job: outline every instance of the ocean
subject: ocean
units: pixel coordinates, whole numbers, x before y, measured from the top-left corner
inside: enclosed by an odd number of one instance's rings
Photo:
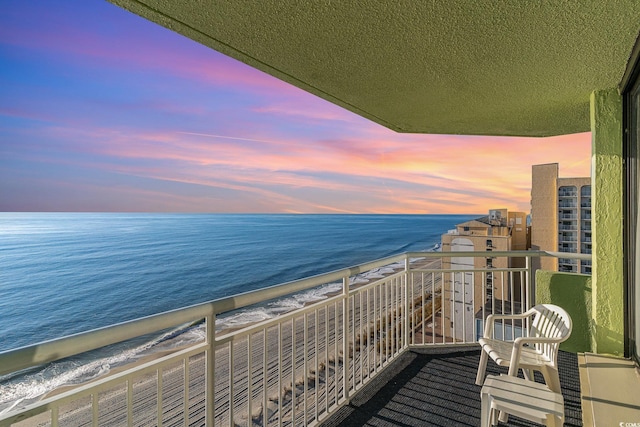
[[[441,234],[476,215],[308,215],[286,214],[137,214],[103,213],[0,213],[0,352],[76,333],[343,268],[404,252],[434,250],[439,243]],[[179,335],[182,341],[203,338],[197,329],[187,328],[134,344],[135,348],[113,347],[109,353],[102,352],[52,364],[15,375],[0,377],[0,414],[20,402],[27,402],[61,385],[78,383],[93,378],[126,361],[160,348]],[[225,319],[229,326],[264,319],[319,298],[333,289],[326,288],[302,293]]]

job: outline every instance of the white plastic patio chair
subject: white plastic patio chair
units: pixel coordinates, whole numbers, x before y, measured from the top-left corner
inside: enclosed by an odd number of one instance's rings
[[[566,311],[559,306],[548,304],[539,304],[522,314],[518,315],[488,315],[483,338],[479,339],[482,350],[476,381],[476,385],[483,385],[488,357],[492,358],[497,365],[509,367],[508,375],[517,376],[518,369],[522,368],[526,380],[533,380],[533,371],[537,370],[541,372],[547,385],[551,391],[561,393],[557,361],[558,346],[570,336],[572,329],[572,320]],[[494,339],[494,324],[496,320],[502,320],[521,319],[524,331],[529,317],[529,323],[527,336],[517,338],[513,341],[507,341]]]

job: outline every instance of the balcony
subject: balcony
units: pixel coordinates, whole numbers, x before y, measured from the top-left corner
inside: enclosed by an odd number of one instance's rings
[[[577,214],[573,213],[568,213],[562,212],[559,214],[559,218],[563,220],[574,220],[578,218]]]
[[[578,204],[574,201],[568,200],[563,200],[559,202],[559,208],[569,209],[573,208],[577,208]]]
[[[480,426],[480,386],[475,385],[475,378],[480,354],[478,348],[470,347],[454,348],[413,349],[406,352],[378,378],[368,385],[346,406],[337,411],[327,424],[333,426],[373,426],[377,425],[394,426]],[[565,402],[565,426],[583,426],[578,371],[578,364],[576,354],[560,351],[559,357],[562,391]],[[503,375],[506,371],[490,363],[487,375]],[[526,426],[535,425],[512,416],[508,425]]]
[[[486,252],[457,252],[452,257],[439,252],[403,254],[346,269],[145,318],[0,354],[0,375],[14,374],[78,354],[117,345],[122,349],[131,339],[194,327],[201,331],[201,340],[170,351],[151,355],[135,363],[113,367],[111,372],[88,383],[67,387],[0,413],[0,426],[25,420],[30,424],[66,425],[80,423],[103,425],[160,424],[213,425],[313,425],[344,416],[350,421],[355,403],[367,400],[367,390],[390,376],[406,375],[435,389],[448,382],[455,392],[446,392],[446,400],[456,395],[459,415],[479,417],[479,389],[472,381],[479,354],[476,344],[487,316],[492,313],[522,313],[533,304],[531,267],[490,268],[469,268],[476,257],[486,258]],[[226,328],[217,327],[215,322],[265,301],[330,284],[339,291],[315,303],[268,320]],[[534,258],[549,255],[544,252],[495,252],[496,259],[525,260],[528,267]],[[521,334],[517,325],[501,324],[502,336],[513,338]],[[378,271],[383,266],[386,273],[363,284],[361,273]],[[437,416],[427,408],[439,403],[423,395],[425,416]],[[444,379],[419,379],[435,368]],[[567,371],[575,373],[575,362]],[[482,285],[491,280],[491,288]],[[442,364],[455,368],[444,369]]]

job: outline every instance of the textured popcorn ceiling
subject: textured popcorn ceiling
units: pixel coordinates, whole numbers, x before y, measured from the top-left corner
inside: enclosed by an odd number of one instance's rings
[[[394,130],[402,132],[541,136],[589,131],[589,96],[593,90],[616,87],[619,83],[640,28],[640,2],[636,0],[545,1],[541,0],[417,0],[411,1],[353,0],[260,1],[168,0],[109,0],[142,16]]]

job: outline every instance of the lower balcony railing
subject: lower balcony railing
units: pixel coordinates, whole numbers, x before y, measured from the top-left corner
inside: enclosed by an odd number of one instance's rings
[[[134,363],[109,367],[108,373],[84,384],[69,386],[18,402],[0,412],[0,425],[110,425],[302,426],[318,424],[338,409],[404,351],[417,346],[452,346],[477,342],[487,316],[492,313],[522,313],[532,305],[532,258],[551,255],[544,252],[494,252],[493,268],[474,267],[486,263],[486,252],[447,252],[408,253],[317,276],[157,315],[0,354],[0,376],[11,376],[10,382],[21,374],[79,354],[116,346],[117,351],[126,351],[126,344],[151,334],[173,337],[180,331],[194,330],[200,338],[165,351],[145,355]],[[270,300],[331,284],[337,291],[321,300],[267,320],[223,328],[224,320],[237,315],[251,306],[268,304]],[[521,335],[522,325],[513,322],[496,325],[497,334],[510,339]],[[0,394],[9,386],[0,383]],[[383,268],[383,272],[377,276],[370,274]]]

